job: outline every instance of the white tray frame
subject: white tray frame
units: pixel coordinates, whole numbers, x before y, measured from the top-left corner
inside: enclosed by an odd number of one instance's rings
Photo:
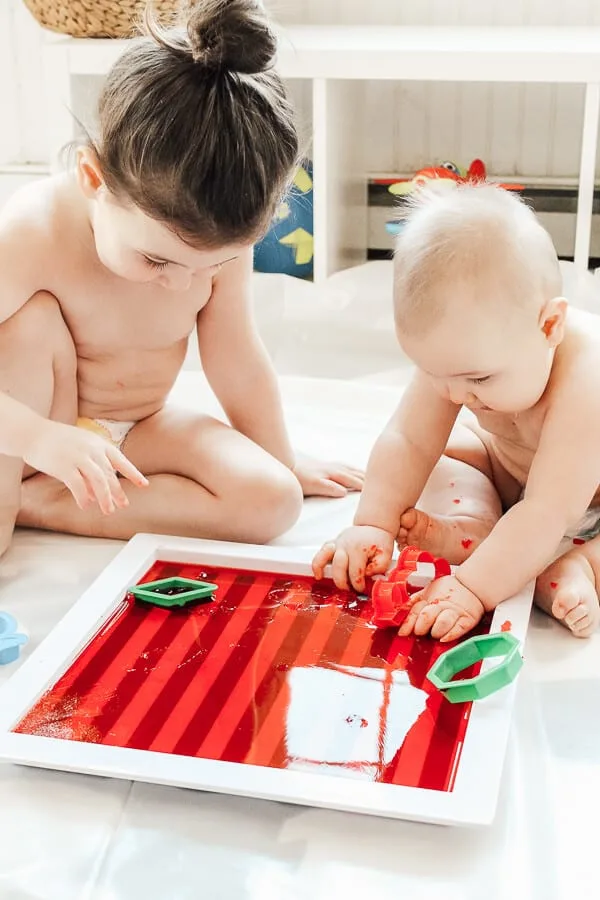
[[[135,584],[156,560],[189,563],[306,575],[310,574],[311,548],[249,545],[141,534],[134,537],[90,586],[49,635],[0,690],[0,760],[38,767],[133,780],[401,819],[459,825],[490,824],[496,809],[517,681],[505,689],[473,705],[453,791],[447,792],[353,780],[331,775],[323,775],[50,738],[10,732],[12,728],[63,673],[124,597],[124,591]],[[532,600],[532,586],[500,605],[495,612],[490,631],[499,631],[504,621],[510,619],[512,633],[524,643]],[[493,662],[483,662],[484,671]]]

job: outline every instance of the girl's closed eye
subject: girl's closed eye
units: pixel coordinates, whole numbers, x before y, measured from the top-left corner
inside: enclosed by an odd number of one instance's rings
[[[170,264],[165,261],[159,261],[151,258],[143,254],[143,258],[147,264],[153,269],[162,270],[166,268]]]
[[[482,377],[468,379],[474,384],[479,385],[489,381],[491,377],[490,375]]]

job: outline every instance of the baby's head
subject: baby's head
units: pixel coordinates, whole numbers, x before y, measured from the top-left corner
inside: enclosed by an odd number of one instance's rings
[[[555,348],[563,338],[567,302],[561,297],[562,280],[556,252],[548,235],[529,208],[515,195],[489,184],[477,184],[442,192],[434,189],[422,191],[410,203],[405,225],[399,237],[395,258],[394,304],[397,335],[402,348],[420,369],[431,376],[437,389],[456,403],[479,409],[516,412],[531,408],[540,398],[548,382]]]
[[[281,80],[272,67],[277,45],[260,0],[198,0],[191,8],[186,28],[162,29],[147,15],[147,36],[131,44],[109,74],[100,97],[98,138],[78,153],[78,179],[87,196],[93,199],[93,225],[99,257],[111,270],[134,281],[160,281],[164,286],[182,290],[196,270],[216,267],[256,241],[267,228],[298,159],[298,140],[292,112]]]

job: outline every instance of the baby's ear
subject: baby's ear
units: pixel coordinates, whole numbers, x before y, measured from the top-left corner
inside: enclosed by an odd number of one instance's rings
[[[94,149],[88,146],[82,146],[77,149],[77,159],[76,166],[78,182],[85,196],[92,199],[96,194],[98,190],[104,183],[99,161]]]
[[[564,336],[568,303],[564,297],[557,297],[547,302],[541,310],[539,320],[539,325],[548,342],[551,347],[557,347],[562,341]]]

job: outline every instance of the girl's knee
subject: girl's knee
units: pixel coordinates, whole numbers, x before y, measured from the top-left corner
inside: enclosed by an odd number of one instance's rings
[[[241,519],[240,523],[242,532],[248,536],[243,539],[256,543],[265,543],[279,536],[294,525],[300,514],[303,502],[302,489],[297,479],[289,469],[277,463],[249,480],[241,492],[242,496],[238,498]]]

